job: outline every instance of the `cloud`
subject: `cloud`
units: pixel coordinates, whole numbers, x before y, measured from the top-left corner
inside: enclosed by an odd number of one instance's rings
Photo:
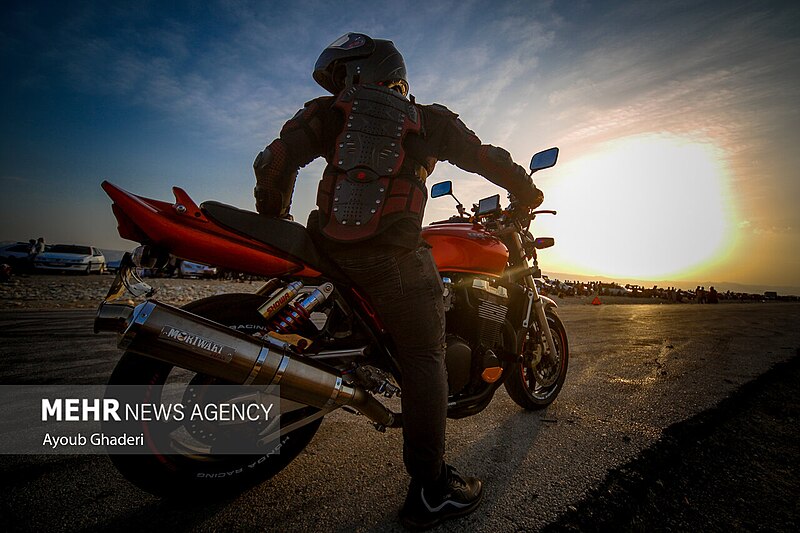
[[[500,4],[499,9],[486,13],[476,6],[474,11],[458,10],[429,45],[411,58],[420,64],[420,72],[412,82],[412,89],[424,97],[430,95],[462,114],[476,130],[495,129],[495,125],[502,124],[518,110],[519,101],[508,97],[510,88],[528,85],[535,72],[540,56],[552,45],[559,18],[544,4],[534,20],[529,13],[529,6],[518,4]]]
[[[784,221],[784,224],[770,225],[766,225],[758,223],[754,223],[746,220],[739,223],[737,227],[741,230],[750,232],[755,235],[793,234],[797,233],[796,229]]]
[[[317,1],[264,3],[232,1],[201,5],[171,6],[155,3],[131,7],[91,3],[50,13],[37,6],[21,8],[13,14],[21,41],[16,48],[33,47],[31,65],[18,76],[42,87],[66,83],[75,92],[112,98],[127,105],[154,111],[174,124],[225,147],[262,144],[307,100],[321,94],[310,78],[312,64],[323,46],[347,30],[367,31],[377,37],[394,39],[407,58],[414,92],[432,100],[442,101],[456,108],[478,128],[490,130],[493,136],[508,136],[508,126],[492,132],[498,115],[510,116],[504,102],[507,88],[527,77],[538,62],[538,54],[553,41],[552,29],[547,27],[555,17],[546,1],[533,18],[531,5],[508,2],[495,3],[489,11],[483,2],[398,3],[381,6],[352,1],[334,5]]]
[[[791,200],[800,192],[796,172],[800,159],[792,147],[797,138],[797,112],[800,107],[800,38],[795,31],[800,21],[800,6],[789,4],[763,4],[724,2],[693,4],[673,2],[658,5],[653,12],[641,11],[641,4],[604,6],[604,14],[592,13],[591,24],[587,24],[577,16],[565,16],[564,28],[557,33],[551,50],[557,57],[545,57],[540,72],[545,79],[538,87],[543,105],[526,107],[514,120],[518,126],[511,137],[529,143],[545,137],[562,146],[564,163],[598,148],[609,139],[664,133],[712,144],[719,149],[720,162],[725,166],[731,205],[763,232],[800,226],[800,214]],[[511,144],[519,152],[523,142]]]
[[[319,1],[262,3],[235,1],[170,8],[158,3],[132,7],[83,4],[80,9],[66,9],[47,20],[44,11],[34,6],[14,17],[20,33],[3,32],[3,38],[17,54],[26,42],[15,37],[23,33],[43,53],[19,76],[32,84],[62,79],[78,92],[109,97],[131,106],[149,110],[191,135],[224,148],[251,151],[269,140],[305,101],[322,93],[310,80],[311,65],[322,47],[345,30],[358,30],[393,39],[406,57],[413,92],[422,103],[441,102],[457,112],[484,141],[508,147],[517,158],[528,157],[532,147],[552,143],[588,143],[655,130],[699,134],[719,140],[731,153],[753,151],[775,122],[785,121],[785,102],[800,104],[797,88],[784,79],[800,77],[800,48],[788,28],[797,20],[797,8],[780,12],[743,3],[688,4],[684,2],[636,3],[575,4],[495,2],[489,10],[484,2],[401,2],[364,9],[365,3],[349,1],[334,5]]]
[[[665,131],[702,133],[721,141],[727,150],[734,152],[750,149],[784,111],[787,100],[800,104],[796,81],[800,81],[800,40],[785,36],[785,26],[798,19],[796,9],[789,13],[789,20],[778,18],[767,9],[745,9],[736,4],[717,3],[700,10],[669,10],[640,18],[637,24],[623,18],[626,14],[639,15],[624,8],[610,13],[627,32],[589,39],[593,46],[582,57],[561,67],[561,73],[550,82],[549,105],[560,111],[557,121],[568,125],[564,132],[566,141],[599,139],[651,131],[655,128]],[[608,28],[608,24],[598,21],[598,27]]]
[[[303,54],[303,63],[292,56],[302,54],[293,43],[305,33],[298,25],[299,9],[280,17],[266,17],[252,4],[233,3],[208,6],[209,13],[198,7],[198,19],[186,18],[187,13],[165,12],[159,4],[125,8],[88,4],[67,13],[58,22],[46,17],[34,7],[19,12],[15,19],[25,22],[13,37],[4,38],[4,42],[18,43],[11,52],[18,58],[25,56],[25,46],[37,50],[18,74],[30,85],[43,89],[67,86],[71,91],[111,98],[121,103],[153,111],[177,125],[220,144],[262,143],[266,131],[275,131],[302,103],[302,98],[313,96],[313,88],[307,81],[309,68],[304,68],[304,85],[300,88],[288,74],[299,74],[299,65],[308,66],[308,56]]]

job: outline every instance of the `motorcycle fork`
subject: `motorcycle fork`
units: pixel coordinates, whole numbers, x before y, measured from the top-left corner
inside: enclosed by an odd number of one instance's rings
[[[544,357],[548,357],[551,362],[555,360],[556,352],[554,341],[547,320],[544,301],[540,296],[537,289],[533,275],[529,272],[524,276],[523,280],[528,290],[529,304],[525,321],[529,326],[533,313],[544,337],[545,343]],[[512,235],[511,248],[516,257],[519,257],[522,262],[526,263],[526,257],[519,234],[515,232]],[[534,266],[536,266],[535,257],[534,255]]]
[[[544,302],[538,293],[537,287],[533,283],[531,289],[532,297],[532,305],[535,312],[537,321],[545,338],[547,350],[545,350],[545,357],[549,357],[551,364],[555,359],[556,355],[556,351],[552,334],[548,324]]]

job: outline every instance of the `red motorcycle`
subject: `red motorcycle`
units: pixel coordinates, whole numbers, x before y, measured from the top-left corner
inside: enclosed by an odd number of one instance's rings
[[[165,383],[179,382],[194,392],[213,384],[279,385],[281,399],[278,426],[242,437],[278,443],[255,454],[229,455],[215,450],[216,435],[235,429],[208,422],[200,428],[176,422],[174,429],[158,437],[141,421],[149,455],[111,455],[112,461],[129,480],[150,493],[166,495],[177,491],[208,494],[217,489],[236,490],[269,478],[289,464],[312,439],[325,415],[340,407],[369,419],[379,431],[402,426],[402,417],[377,398],[402,394],[402,375],[382,323],[358,288],[316,249],[303,225],[287,220],[271,219],[213,201],[197,205],[182,189],[174,188],[174,204],[137,196],[104,181],[102,186],[112,200],[120,236],[143,244],[124,257],[117,276],[95,319],[95,331],[115,331],[125,352],[110,378],[109,385],[148,385],[142,401],[158,402]],[[446,313],[446,363],[449,389],[448,417],[456,419],[477,414],[487,406],[502,383],[515,403],[529,410],[545,408],[556,398],[565,380],[569,356],[567,335],[553,301],[539,295],[534,279],[541,277],[536,251],[554,245],[553,238],[534,238],[528,228],[537,215],[556,211],[533,211],[512,201],[504,210],[497,195],[481,200],[469,215],[456,199],[458,215],[423,228],[422,235],[430,246],[443,282]],[[266,278],[266,282],[254,293],[217,295],[178,308],[152,299],[153,291],[137,274],[137,268],[159,269],[172,256]],[[534,155],[530,172],[555,166],[559,149],[553,148]],[[433,185],[430,197],[453,196],[450,181]],[[148,298],[138,306],[114,302],[126,292]]]

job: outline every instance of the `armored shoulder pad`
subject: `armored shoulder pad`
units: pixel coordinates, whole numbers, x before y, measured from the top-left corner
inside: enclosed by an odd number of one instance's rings
[[[455,129],[465,141],[471,145],[480,145],[481,141],[473,131],[469,129],[463,121],[459,119],[459,115],[453,112],[443,105],[434,102],[434,104],[423,106],[426,111],[432,112],[435,118],[430,117],[439,124],[447,124],[447,127],[455,127]]]
[[[329,96],[322,96],[311,100],[307,102],[305,102],[304,107],[308,107],[313,104],[319,105],[319,106],[323,107],[330,104],[333,100],[333,97]]]
[[[449,110],[446,106],[436,103],[426,106],[425,106],[428,110],[440,115],[446,116],[448,118],[455,119],[459,115]]]
[[[281,130],[281,136],[294,130],[305,129],[309,137],[319,138],[320,133],[319,120],[314,120],[315,115],[325,111],[330,105],[331,97],[319,97],[305,103],[303,108],[297,111],[295,115],[284,124]],[[313,121],[317,125],[310,125]]]

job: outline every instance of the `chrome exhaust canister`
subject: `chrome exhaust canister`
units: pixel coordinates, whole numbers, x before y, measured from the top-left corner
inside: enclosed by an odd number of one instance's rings
[[[129,325],[135,309],[132,305],[124,304],[101,303],[94,321],[94,333],[107,332],[114,332],[121,333],[125,331]]]
[[[251,385],[279,385],[282,397],[321,409],[339,406],[350,405],[381,426],[392,427],[396,425],[395,415],[362,388],[345,384],[337,371],[301,355],[291,353],[291,346],[287,343],[271,337],[255,338],[179,308],[153,300],[149,300],[133,309],[126,305],[103,303],[100,308],[95,323],[95,331],[112,331],[121,333],[119,348],[170,363],[192,371],[217,377],[230,382]]]

